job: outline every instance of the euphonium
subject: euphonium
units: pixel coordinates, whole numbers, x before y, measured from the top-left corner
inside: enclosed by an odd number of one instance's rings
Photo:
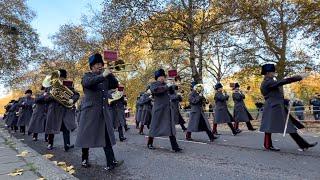
[[[108,98],[108,104],[110,104],[115,101],[121,99],[123,96],[123,91],[119,91],[118,89],[109,90],[112,91],[110,93],[112,98]]]
[[[53,71],[50,76],[50,80],[49,87],[51,87],[50,92],[49,92],[54,99],[64,106],[68,108],[70,108],[74,106],[74,104],[71,104],[69,101],[72,97],[74,94],[68,87],[64,86],[60,79],[59,80],[60,74],[58,70],[57,71]],[[48,75],[44,80],[43,85],[48,85],[47,80]]]

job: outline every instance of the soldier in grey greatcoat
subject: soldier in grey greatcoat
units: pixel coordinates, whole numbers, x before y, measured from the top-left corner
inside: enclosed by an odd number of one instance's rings
[[[4,108],[5,110],[5,114],[4,112],[3,120],[4,120],[6,125],[8,125],[7,121],[8,123],[8,117],[9,111],[11,107],[15,101],[16,100],[11,100],[7,105],[6,104]]]
[[[111,103],[108,108],[109,112],[110,112],[110,116],[112,119],[114,129],[117,129],[119,134],[119,139],[121,142],[126,140],[127,139],[124,135],[123,128],[126,124],[125,113],[125,104],[124,106],[125,101],[123,96],[118,100],[116,100]],[[109,90],[109,94],[116,89],[120,90],[118,91],[122,91],[124,90],[117,87],[112,88],[112,90]],[[109,87],[111,88],[110,85]]]
[[[32,96],[32,89],[31,91],[30,89],[25,91],[25,96],[20,99],[19,101],[19,105],[20,109],[19,112],[19,116],[17,124],[20,128],[20,132],[24,134],[25,134],[25,130],[27,125],[28,125],[32,115],[33,111],[34,99]]]
[[[148,85],[147,91],[144,93],[142,95],[139,99],[139,103],[143,104],[142,105],[141,119],[139,133],[140,135],[144,135],[143,129],[144,131],[144,126],[147,126],[149,128],[151,120],[152,114],[152,95]]]
[[[152,117],[151,121],[149,134],[147,147],[150,149],[154,149],[153,145],[153,141],[154,137],[169,136],[171,144],[172,150],[175,152],[179,152],[182,150],[177,143],[175,135],[176,134],[175,123],[173,116],[174,111],[168,94],[168,87],[165,81],[166,79],[165,71],[163,69],[159,69],[159,70],[155,72],[155,82],[151,83],[150,88],[152,94],[154,98],[154,104],[152,110]]]
[[[278,151],[280,150],[272,145],[271,134],[274,133],[284,133],[284,132],[288,111],[285,105],[283,89],[283,85],[303,80],[303,76],[295,76],[287,78],[280,80],[275,80],[275,68],[274,64],[264,64],[262,68],[261,74],[265,76],[261,84],[260,89],[261,92],[264,97],[265,101],[260,130],[261,132],[265,132],[264,145],[265,149],[274,151]],[[297,130],[305,127],[290,114],[286,132],[290,134],[290,135],[302,150],[305,150],[316,145],[317,143],[310,144],[305,140],[297,133]]]
[[[217,129],[217,124],[220,124],[227,123],[227,124],[230,128],[234,136],[241,132],[240,130],[236,130],[233,126],[232,123],[234,120],[231,114],[228,109],[227,104],[228,98],[229,100],[229,95],[225,92],[223,92],[223,87],[221,83],[217,83],[215,86],[215,88],[216,92],[214,97],[215,103],[215,114],[213,128],[213,132],[214,134],[218,134]]]
[[[11,128],[11,131],[12,129],[15,133],[18,129],[17,124],[18,119],[18,115],[17,114],[19,110],[19,102],[15,100],[12,103],[12,104],[9,109],[7,116],[7,118],[6,122],[7,126]]]
[[[52,151],[54,139],[54,134],[60,134],[61,130],[63,134],[64,146],[64,150],[67,152],[69,149],[74,148],[74,145],[71,145],[70,140],[70,131],[72,131],[76,129],[75,114],[75,104],[73,107],[69,108],[68,108],[61,104],[50,95],[50,93],[45,98],[48,105],[47,118],[45,130],[45,133],[48,134],[48,145],[47,149]],[[70,89],[74,94],[73,95],[69,101],[70,104],[74,104],[77,102],[80,96],[78,92],[76,92],[73,86],[73,82],[71,81],[66,81],[67,75],[67,71],[63,69],[59,69],[60,75],[60,79],[66,87]],[[47,90],[50,92],[50,88]]]
[[[183,131],[185,132],[188,129],[183,125],[186,123],[183,118],[180,112],[180,102],[182,102],[182,97],[178,92],[177,94],[178,86],[174,85],[169,87],[169,96],[173,106],[174,113],[174,117],[175,123],[180,125]]]
[[[46,100],[47,92],[45,92],[45,88],[43,87],[41,87],[41,92],[35,96],[35,106],[31,118],[30,122],[28,126],[28,132],[33,133],[33,140],[36,141],[38,140],[38,133],[44,133],[45,131],[46,117],[47,109],[47,105]]]
[[[81,102],[79,118],[80,118],[80,122],[77,136],[75,145],[82,148],[82,167],[86,168],[90,166],[89,161],[89,148],[103,147],[107,161],[107,165],[106,170],[111,170],[123,163],[123,161],[116,161],[113,150],[112,146],[116,144],[112,120],[108,111],[108,99],[111,95],[107,93],[111,88],[118,85],[118,81],[110,71],[109,69],[103,70],[104,63],[100,54],[95,54],[89,57],[89,63],[91,72],[85,73],[82,79],[82,84],[83,88],[84,96]]]
[[[240,90],[240,86],[239,83],[235,83],[234,86],[234,91],[232,95],[232,96],[234,103],[234,114],[233,112],[234,120],[235,120],[234,127],[235,129],[239,129],[239,122],[245,122],[248,128],[248,130],[253,131],[255,131],[250,121],[254,119],[253,118],[247,109],[247,108],[244,102],[245,96]]]
[[[196,84],[194,81],[192,84],[192,91],[190,95],[189,96],[189,103],[191,107],[190,116],[190,117],[187,130],[186,137],[187,140],[192,140],[191,135],[192,132],[198,132],[205,131],[207,134],[211,142],[213,142],[216,138],[212,132],[211,133],[211,128],[208,120],[204,113],[203,106],[206,101],[205,97],[203,96],[203,92],[197,92],[195,88],[194,90],[193,88]]]

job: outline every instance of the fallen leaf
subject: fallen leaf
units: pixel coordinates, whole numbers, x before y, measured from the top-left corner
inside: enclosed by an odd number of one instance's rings
[[[19,157],[26,157],[29,153],[29,152],[25,150],[26,151],[23,151],[19,154],[15,156]]]
[[[69,166],[65,169],[68,171],[70,171],[74,169],[74,166],[70,165],[72,166]]]
[[[64,162],[58,162],[57,165],[60,166],[66,166],[66,163]]]
[[[50,159],[55,155],[51,154],[46,154],[42,156],[46,158],[46,159]]]
[[[38,180],[47,180],[45,178],[41,177],[41,178],[36,179]]]
[[[56,165],[59,163],[56,161],[51,161]]]
[[[73,169],[67,172],[72,175],[75,173],[75,170]]]
[[[22,175],[24,170],[22,169],[15,169],[15,170],[7,175],[11,176],[15,176]]]

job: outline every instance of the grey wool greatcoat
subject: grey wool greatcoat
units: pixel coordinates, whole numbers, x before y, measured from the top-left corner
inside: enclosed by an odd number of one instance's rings
[[[7,115],[7,119],[6,122],[7,120],[6,124],[9,126],[15,126],[17,124],[18,118],[17,113],[19,110],[19,104],[18,102],[14,102],[11,106]]]
[[[111,146],[116,144],[114,132],[113,127],[113,123],[110,114],[107,109],[108,105],[107,99],[111,96],[107,94],[110,89],[111,84],[118,84],[117,79],[111,74],[104,78],[102,74],[97,74],[90,72],[84,74],[82,81],[84,96],[81,102],[79,118],[80,120],[77,137],[75,144],[77,147],[88,148],[102,147],[106,147],[106,138],[110,138]]]
[[[152,99],[149,94],[145,93],[140,97],[142,97],[140,103],[142,104],[141,121],[141,125],[150,125],[151,120],[152,116]]]
[[[185,124],[185,122],[180,112],[180,106],[179,104],[182,100],[182,96],[177,94],[174,90],[174,93],[173,94],[169,94],[171,102],[173,107],[173,112],[174,110],[173,114],[174,120],[176,124]]]
[[[126,122],[125,115],[125,104],[124,97],[122,97],[122,98],[111,103],[108,108],[110,115],[111,119],[112,117],[113,126],[115,129],[121,126],[124,127]]]
[[[17,121],[17,126],[27,126],[29,123],[33,112],[34,98],[30,97],[24,97],[20,99],[19,104],[20,108],[18,122]]]
[[[226,123],[230,123],[233,121],[234,121],[232,116],[230,112],[228,111],[227,102],[229,98],[229,95],[225,94],[222,92],[216,92],[214,97],[215,103],[215,123],[218,124]]]
[[[171,105],[170,100],[168,93],[168,87],[166,83],[162,83],[158,81],[151,83],[150,88],[151,91],[154,97],[154,104],[152,110],[152,117],[150,126],[149,135],[151,137],[169,136],[173,136],[176,134],[175,123],[173,117],[173,109]]]
[[[46,116],[47,108],[46,97],[43,92],[40,94],[36,95],[35,102],[35,107],[33,110],[33,114],[32,114],[30,122],[28,126],[28,132],[35,133],[41,133],[45,132]]]
[[[232,95],[232,96],[234,103],[234,112],[233,114],[235,122],[250,122],[248,121],[253,120],[253,118],[247,109],[245,103],[244,104],[245,95],[238,91],[235,91]]]
[[[48,104],[47,119],[46,123],[45,132],[47,134],[59,134],[61,130],[62,124],[63,122],[65,126],[69,131],[73,131],[77,126],[75,120],[75,106],[71,107],[73,108],[68,108],[64,106],[58,102],[52,97],[49,94],[47,98],[46,96],[46,101]],[[80,97],[79,93],[75,91],[73,87],[67,87],[75,94],[71,97],[75,103],[79,98]],[[50,89],[47,90],[50,91]]]
[[[192,91],[189,96],[189,101],[191,108],[190,117],[187,130],[189,132],[199,132],[209,130],[211,130],[211,128],[208,120],[204,113],[203,108],[204,97],[199,95],[197,92],[193,91]]]
[[[285,127],[285,123],[287,116],[287,110],[285,107],[284,97],[282,85],[288,84],[302,80],[301,76],[295,76],[278,81],[272,78],[265,77],[260,87],[260,90],[265,100],[264,108],[261,123],[260,131],[268,133],[283,133]],[[286,133],[297,133],[297,128],[300,129],[304,127],[301,123],[294,118],[294,117],[290,116]]]
[[[142,121],[142,112],[143,106],[142,102],[143,98],[141,93],[137,101],[137,107],[136,116],[137,122],[141,123],[140,122]]]

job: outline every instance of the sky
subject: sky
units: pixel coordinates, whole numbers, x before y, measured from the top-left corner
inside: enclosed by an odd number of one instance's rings
[[[81,23],[81,16],[87,13],[90,5],[94,7],[99,7],[103,0],[28,0],[27,3],[30,8],[36,13],[36,17],[34,19],[31,23],[33,27],[38,33],[40,37],[40,40],[43,46],[47,46],[52,47],[52,43],[48,37],[52,35],[57,32],[60,26],[67,23],[72,23],[77,24]]]

